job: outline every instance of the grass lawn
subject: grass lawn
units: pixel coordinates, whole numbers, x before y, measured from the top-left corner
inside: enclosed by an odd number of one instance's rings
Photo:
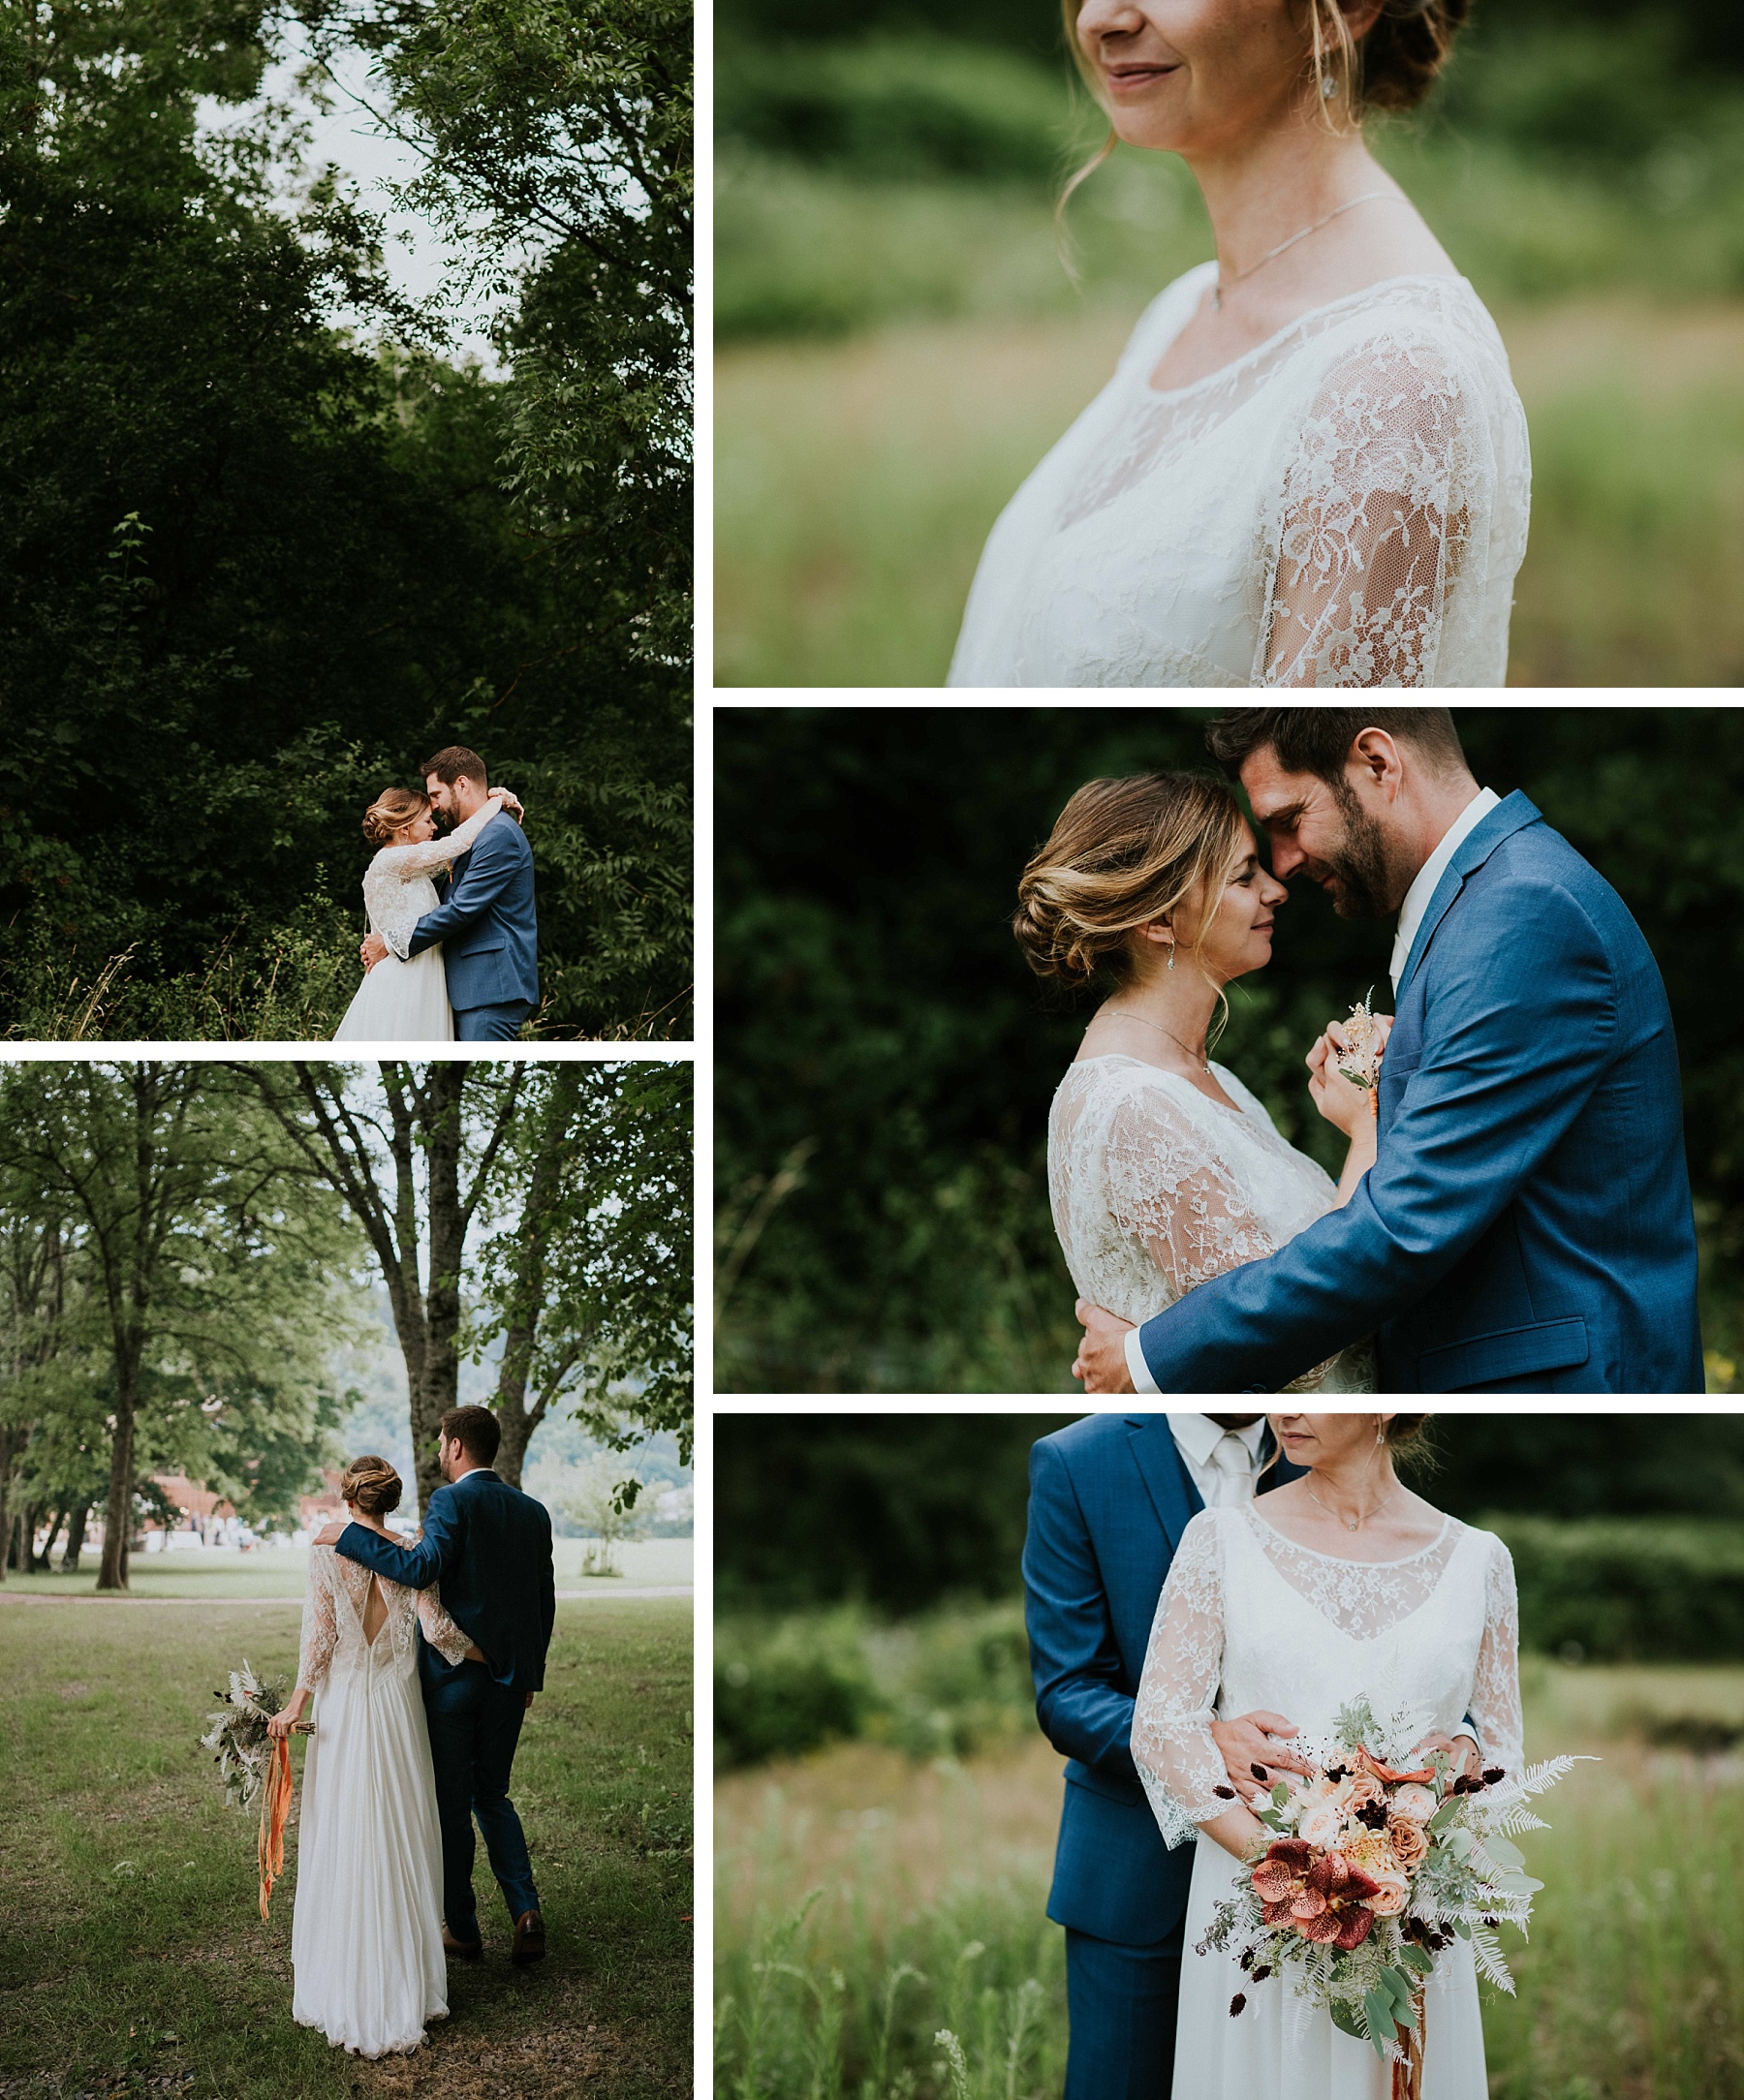
[[[723,350],[716,363],[716,681],[722,685],[934,686],[943,683],[970,580],[988,528],[1019,482],[1107,378],[1140,302],[1131,298],[1062,314],[925,321],[834,342],[791,342]],[[1535,459],[1532,540],[1518,584],[1510,675],[1511,685],[1744,684],[1744,308],[1734,303],[1667,307],[1618,296],[1498,310],[1529,420]]]
[[[525,1823],[551,1940],[545,1963],[521,1973],[507,1962],[508,1930],[481,1852],[477,1874],[487,1959],[451,1969],[451,2015],[415,2057],[363,2064],[290,2020],[296,1820],[269,1923],[258,1919],[254,1820],[226,1806],[199,1739],[222,1677],[244,1656],[270,1675],[294,1672],[299,1608],[268,1597],[42,1600],[10,1582],[0,1596],[0,2091],[8,2100],[164,2092],[222,2100],[320,2100],[389,2094],[463,2100],[586,2093],[607,2100],[645,2100],[689,2090],[692,2051],[692,1613],[688,1599],[560,1602],[545,1686],[521,1738],[514,1795]]]
[[[1035,1739],[1005,1755],[923,1764],[864,1743],[718,1780],[716,1788],[717,2092],[736,2100],[1049,2100],[1059,2092],[1065,2049],[1063,1935],[1043,1917],[1060,1805],[1060,1757]],[[1655,1747],[1651,1739],[1720,1745],[1744,1728],[1744,1668],[1567,1668],[1531,1659],[1525,1669],[1529,1753],[1594,1752],[1542,1805],[1551,1829],[1523,1838],[1530,1870],[1544,1880],[1529,1946],[1509,1934],[1518,1997],[1486,1992],[1483,2011],[1492,2100],[1739,2100],[1744,2085],[1744,1758]],[[965,2041],[968,2085],[948,2086],[934,2035],[947,2026]]]

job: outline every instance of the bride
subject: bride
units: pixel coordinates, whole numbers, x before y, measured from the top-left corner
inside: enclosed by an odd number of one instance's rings
[[[1203,193],[1219,258],[1176,279],[1142,315],[1112,379],[1019,489],[993,529],[974,582],[949,681],[954,686],[1494,687],[1505,682],[1512,582],[1525,549],[1530,480],[1527,429],[1503,345],[1486,309],[1363,139],[1366,112],[1409,108],[1428,91],[1468,11],[1468,0],[1064,0],[1074,55],[1112,126],[1099,161],[1117,143],[1183,156]]]
[[[490,788],[486,805],[439,841],[428,796],[414,790],[389,788],[366,810],[361,826],[366,840],[379,848],[362,878],[370,932],[411,934],[422,916],[438,908],[433,878],[473,847],[482,831],[513,799],[504,788]],[[367,971],[335,1034],[334,1040],[397,1041],[449,1041],[455,1036],[441,948],[438,943],[402,962],[392,951]]]
[[[1370,1096],[1340,1076],[1324,1035],[1309,1056],[1310,1090],[1318,1109],[1349,1141],[1339,1184],[1279,1135],[1263,1106],[1229,1068],[1210,1063],[1206,1035],[1228,983],[1270,961],[1275,914],[1289,892],[1260,865],[1254,836],[1230,791],[1215,779],[1179,773],[1090,782],[1074,793],[1022,877],[1013,930],[1034,971],[1079,988],[1099,978],[1112,983],[1052,1101],[1048,1140],[1049,1191],[1055,1228],[1079,1297],[1139,1326],[1205,1279],[1267,1254],[1351,1196],[1377,1154]],[[1374,1390],[1373,1357],[1367,1347],[1347,1349],[1289,1389],[1355,1392]],[[1137,1391],[1157,1390],[1136,1349],[1128,1349]]]
[[[273,1737],[287,1735],[318,1693],[317,1722],[305,1761],[293,1929],[294,2020],[368,2058],[418,2048],[428,2021],[447,2017],[446,1969],[440,1907],[442,1855],[427,1722],[418,1676],[417,1631],[451,1663],[484,1657],[443,1609],[434,1587],[414,1592],[319,1545],[311,1548],[296,1689],[284,1710],[267,1724]],[[339,1484],[353,1521],[389,1539],[383,1517],[398,1505],[402,1481],[384,1458],[366,1455],[351,1462]]]
[[[1473,1770],[1470,1723],[1487,1765],[1517,1773],[1522,1763],[1516,1608],[1511,1561],[1501,1540],[1442,1514],[1397,1480],[1392,1461],[1418,1434],[1424,1417],[1346,1413],[1270,1417],[1283,1455],[1307,1472],[1253,1503],[1201,1511],[1184,1529],[1156,1615],[1135,1711],[1132,1751],[1163,1834],[1171,1845],[1196,1838],[1176,2032],[1175,2100],[1386,2100],[1391,2079],[1368,2044],[1337,2031],[1327,2012],[1292,1995],[1280,1979],[1254,1985],[1230,1955],[1194,1951],[1264,1826],[1231,1792],[1209,1730],[1212,1719],[1260,1708],[1292,1716],[1305,1740],[1333,1726],[1340,1707],[1366,1696],[1377,1714],[1407,1711],[1424,1716],[1425,1745],[1453,1749],[1461,1770]],[[1423,2013],[1423,2100],[1485,2100],[1488,2089],[1471,1945],[1456,1939],[1438,1956]],[[1239,2019],[1229,2012],[1236,1992],[1248,1998]]]

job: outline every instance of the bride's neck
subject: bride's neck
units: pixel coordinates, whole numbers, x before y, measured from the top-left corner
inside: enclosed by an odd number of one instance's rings
[[[1363,1518],[1377,1510],[1398,1488],[1397,1478],[1385,1446],[1377,1446],[1360,1455],[1314,1467],[1309,1473],[1308,1484],[1321,1503],[1342,1520]]]
[[[1192,156],[1189,163],[1203,195],[1223,270],[1231,279],[1254,267],[1268,251],[1324,215],[1387,181],[1359,134],[1331,133],[1312,110],[1293,110],[1278,123],[1233,141],[1219,153]]]
[[[1160,970],[1147,979],[1125,986],[1100,1008],[1095,1020],[1106,1024],[1128,1018],[1165,1031],[1180,1047],[1203,1061],[1206,1035],[1218,1000],[1214,987],[1190,961],[1179,963],[1174,971]]]

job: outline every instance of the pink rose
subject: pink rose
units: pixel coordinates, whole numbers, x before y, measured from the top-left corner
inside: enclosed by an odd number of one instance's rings
[[[1329,1849],[1333,1847],[1343,1828],[1344,1817],[1340,1805],[1334,1800],[1323,1800],[1315,1803],[1299,1820],[1296,1827],[1297,1835],[1305,1841],[1315,1846]]]
[[[1380,1917],[1397,1916],[1403,1912],[1409,1899],[1410,1882],[1402,1869],[1374,1867],[1368,1869],[1369,1877],[1376,1885],[1377,1893],[1368,1899],[1369,1907]]]
[[[1426,1824],[1437,1811],[1437,1803],[1434,1794],[1428,1787],[1418,1784],[1407,1784],[1397,1788],[1388,1805],[1390,1813],[1417,1824]]]

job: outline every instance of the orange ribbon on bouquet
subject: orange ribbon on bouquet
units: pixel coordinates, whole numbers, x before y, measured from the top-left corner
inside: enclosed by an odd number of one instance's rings
[[[1403,2030],[1401,2039],[1405,2054],[1403,2059],[1392,2064],[1390,2100],[1421,2100],[1425,2038],[1425,1992],[1420,1984],[1414,1994],[1416,2027]]]
[[[260,1909],[262,1920],[267,1920],[269,1899],[273,1882],[284,1873],[284,1837],[293,1799],[293,1779],[288,1737],[275,1738],[264,1788],[258,1848],[260,1874]]]

